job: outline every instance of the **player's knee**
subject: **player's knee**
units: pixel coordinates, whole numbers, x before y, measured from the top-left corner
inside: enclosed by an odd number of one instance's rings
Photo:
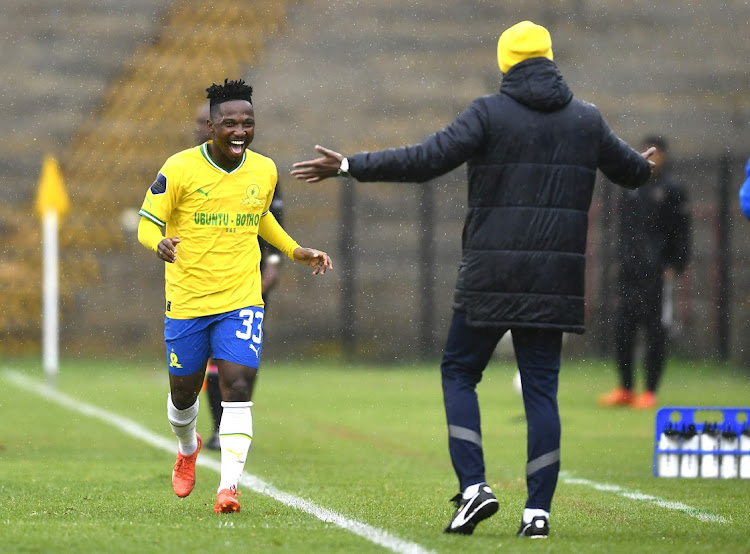
[[[171,393],[172,402],[176,409],[183,410],[189,408],[195,404],[198,394],[195,392],[187,389],[177,388],[172,388]]]
[[[245,402],[250,401],[254,379],[253,377],[242,375],[244,376],[238,376],[226,384],[226,396],[225,400],[233,402]]]

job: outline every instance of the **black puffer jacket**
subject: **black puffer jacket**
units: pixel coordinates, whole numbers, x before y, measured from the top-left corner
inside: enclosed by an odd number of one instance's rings
[[[575,99],[553,62],[543,57],[522,61],[505,74],[499,94],[478,98],[449,126],[416,145],[370,153],[359,153],[349,158],[350,174],[359,181],[388,181],[423,182],[434,178],[468,162],[468,212],[463,231],[463,252],[455,294],[455,308],[466,312],[468,324],[479,326],[551,328],[580,333],[584,331],[585,252],[589,211],[598,168],[613,182],[633,189],[646,183],[651,172],[647,161],[613,134],[595,106]]]

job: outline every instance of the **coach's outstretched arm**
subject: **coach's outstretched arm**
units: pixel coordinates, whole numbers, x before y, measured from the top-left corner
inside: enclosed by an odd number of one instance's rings
[[[304,180],[311,183],[320,181],[329,178],[348,174],[348,165],[344,156],[340,153],[317,144],[314,149],[321,154],[321,157],[294,163],[292,167],[291,175],[300,180]],[[649,159],[655,153],[655,148],[651,147],[641,153],[642,157],[649,161],[650,167],[654,165]]]

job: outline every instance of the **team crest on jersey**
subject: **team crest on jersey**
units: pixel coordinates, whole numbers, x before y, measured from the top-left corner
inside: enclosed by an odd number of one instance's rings
[[[245,205],[258,206],[262,206],[264,203],[263,199],[259,198],[260,194],[260,187],[256,184],[252,184],[247,187],[246,192],[246,198],[242,200],[241,204]]]
[[[166,192],[167,184],[167,180],[166,176],[159,172],[156,179],[153,183],[150,188],[151,193],[155,195],[162,194]]]

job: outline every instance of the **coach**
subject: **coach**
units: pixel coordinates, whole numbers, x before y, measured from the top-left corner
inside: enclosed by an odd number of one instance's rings
[[[441,365],[442,382],[449,437],[449,450],[462,492],[453,499],[457,508],[445,532],[471,534],[477,523],[498,511],[498,501],[486,483],[479,409],[476,387],[500,338],[510,330],[522,381],[528,438],[526,475],[528,496],[518,535],[524,537],[547,537],[549,530],[548,518],[560,468],[560,423],[557,402],[558,377],[563,332],[584,333],[585,253],[589,211],[598,167],[612,182],[633,189],[648,182],[652,149],[640,154],[615,136],[594,105],[575,99],[553,60],[550,34],[545,28],[525,20],[503,32],[498,43],[498,62],[504,75],[499,93],[477,98],[452,124],[416,145],[345,156],[317,145],[321,158],[295,163],[291,174],[309,182],[347,173],[359,181],[425,182],[468,163],[468,211],[463,231],[462,252],[455,293],[454,312]]]

